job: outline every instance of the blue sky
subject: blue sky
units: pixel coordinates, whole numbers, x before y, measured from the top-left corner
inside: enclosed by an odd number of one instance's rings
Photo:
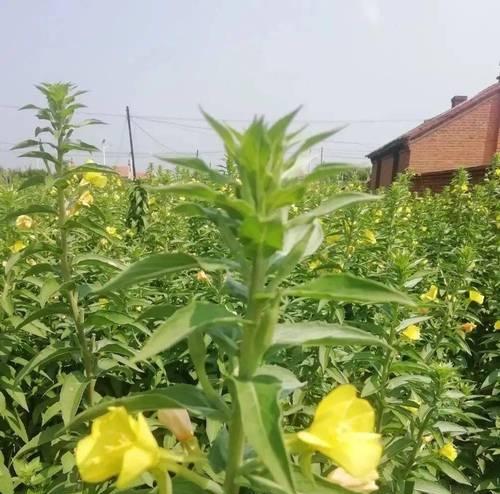
[[[91,92],[83,98],[89,111],[110,124],[87,132],[84,137],[97,145],[106,138],[108,163],[127,163],[127,147],[123,111],[128,103],[134,118],[134,138],[140,168],[154,160],[153,155],[164,152],[193,153],[198,149],[203,157],[215,164],[223,158],[220,144],[200,118],[198,106],[240,128],[256,113],[275,118],[302,104],[301,119],[309,123],[311,133],[349,122],[349,126],[323,146],[325,160],[363,162],[365,153],[450,106],[450,98],[456,94],[472,95],[494,82],[499,72],[498,20],[500,16],[499,0],[350,0],[71,0],[45,0],[41,2],[3,0],[0,9],[0,166],[12,167],[30,164],[7,150],[11,143],[30,137],[37,122],[29,112],[17,112],[13,107],[40,100],[33,84],[43,81],[71,81]]]

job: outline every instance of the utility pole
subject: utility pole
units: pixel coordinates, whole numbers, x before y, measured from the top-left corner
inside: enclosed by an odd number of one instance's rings
[[[320,152],[320,164],[323,164],[323,147],[321,147]]]
[[[129,107],[127,106],[126,106],[126,114],[128,126],[129,135],[130,147],[131,157],[132,171],[132,175],[134,182],[136,179],[136,173],[135,160],[132,135],[131,126]]]
[[[103,162],[103,166],[106,166],[106,139],[102,139],[102,152]]]

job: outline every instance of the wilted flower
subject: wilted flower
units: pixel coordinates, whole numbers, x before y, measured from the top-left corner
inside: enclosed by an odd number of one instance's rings
[[[80,440],[76,448],[76,463],[82,478],[85,482],[94,483],[102,482],[118,475],[116,486],[120,489],[125,488],[146,471],[155,467],[160,459],[160,449],[148,426],[144,416],[140,414],[135,418],[129,415],[125,407],[110,407],[107,413],[93,421],[90,435]]]
[[[416,325],[411,324],[407,327],[401,334],[406,338],[411,341],[415,341],[420,340],[421,335],[420,332],[420,328]]]
[[[360,480],[366,481],[373,480],[373,473],[376,469],[382,454],[381,436],[375,432],[375,416],[373,408],[367,400],[357,398],[355,386],[347,384],[339,386],[327,395],[318,405],[312,424],[308,429],[297,433],[298,438],[313,449],[319,451],[343,468],[351,475]]]
[[[17,228],[23,230],[27,230],[31,228],[33,224],[33,220],[30,216],[26,215],[21,215],[19,216],[18,216],[15,223]]]
[[[435,301],[438,295],[438,290],[437,286],[433,285],[432,284],[428,291],[423,294],[420,296],[421,300],[426,301]]]
[[[351,491],[359,493],[368,493],[376,491],[378,487],[375,481],[378,477],[378,473],[374,470],[371,478],[362,480],[356,478],[349,474],[342,468],[336,468],[327,476],[327,480]]]
[[[107,178],[105,174],[98,172],[87,172],[83,174],[83,179],[80,184],[83,185],[90,184],[98,188],[102,188],[106,186],[107,182]]]
[[[193,436],[193,427],[187,410],[183,409],[162,409],[158,411],[158,419],[161,424],[165,426],[168,430],[174,434],[178,441],[184,442],[190,440]]]
[[[83,192],[79,198],[77,202],[78,204],[86,207],[90,207],[93,203],[94,202],[94,198],[90,191],[86,190],[88,191]]]
[[[17,240],[8,248],[12,251],[10,252],[16,253],[21,251],[26,248],[27,245],[22,241],[21,240]]]
[[[452,442],[446,442],[439,450],[439,454],[453,462],[457,457],[458,456],[458,452]]]
[[[472,322],[468,322],[461,325],[460,328],[464,333],[469,333],[473,331],[478,326],[474,323]]]
[[[208,282],[209,280],[209,278],[207,274],[202,270],[201,270],[197,272],[196,277],[197,281],[202,282]]]
[[[469,290],[469,300],[478,303],[476,304],[482,305],[484,301],[484,297],[479,291],[473,290]]]

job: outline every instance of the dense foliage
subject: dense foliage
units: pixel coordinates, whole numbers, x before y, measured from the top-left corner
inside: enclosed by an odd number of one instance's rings
[[[462,170],[441,194],[410,192],[410,177],[406,175],[376,197],[362,193],[367,186],[357,173],[338,166],[322,166],[305,178],[292,167],[287,148],[296,137],[286,134],[291,115],[269,128],[259,119],[242,135],[207,117],[226,144],[231,173],[218,173],[199,160],[173,160],[178,170],[154,172],[141,184],[133,184],[92,162],[69,168],[64,155],[74,150],[93,152],[93,147],[73,138],[79,127],[99,121],[73,122],[77,95],[69,85],[41,85],[49,107],[32,109],[50,126],[37,128],[36,137],[19,145],[46,163],[47,173],[23,177],[11,172],[0,176],[0,254],[4,260],[0,281],[0,493],[112,493],[117,489],[113,480],[84,485],[75,464],[75,446],[87,434],[90,421],[104,414],[109,405],[123,406],[132,414],[144,411],[156,442],[172,454],[165,459],[175,493],[224,492],[301,493],[346,493],[333,468],[356,469],[340,452],[311,447],[295,433],[308,430],[320,400],[341,385],[353,384],[375,411],[374,432],[382,435],[383,450],[377,483],[381,493],[449,493],[500,492],[500,309],[499,292],[500,166],[494,162],[483,184],[471,185]],[[171,492],[164,473],[153,469],[127,486],[126,493]],[[155,413],[160,409],[188,409],[195,435],[185,441],[168,421]],[[366,455],[364,439],[351,444],[361,465]],[[352,489],[368,493],[372,478]],[[302,142],[303,149],[316,144],[323,136]],[[47,145],[37,139],[48,133]]]

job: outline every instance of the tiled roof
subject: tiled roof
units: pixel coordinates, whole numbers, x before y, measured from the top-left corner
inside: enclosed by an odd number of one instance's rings
[[[406,144],[409,140],[414,139],[440,125],[444,122],[464,112],[478,104],[480,102],[494,94],[495,92],[500,91],[500,81],[486,88],[470,99],[430,119],[426,120],[421,124],[368,154],[367,157],[371,158],[381,154],[395,146]]]

